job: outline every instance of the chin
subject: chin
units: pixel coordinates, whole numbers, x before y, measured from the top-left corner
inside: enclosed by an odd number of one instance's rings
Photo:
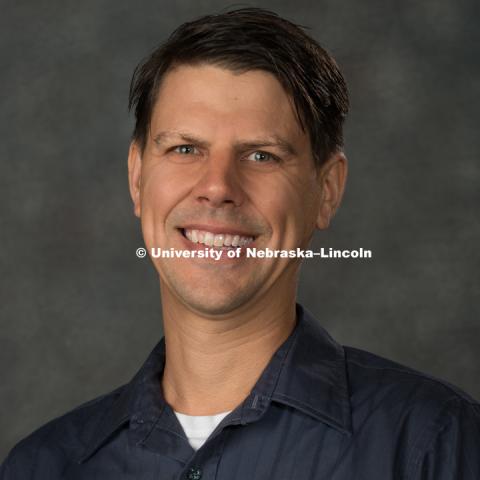
[[[192,310],[201,315],[210,316],[227,315],[249,300],[247,299],[252,296],[253,292],[238,289],[227,291],[221,289],[213,292],[212,288],[194,289],[184,286],[184,288],[176,289],[176,295],[187,308]]]

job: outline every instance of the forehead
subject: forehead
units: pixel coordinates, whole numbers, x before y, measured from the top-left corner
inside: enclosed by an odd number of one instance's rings
[[[176,129],[194,128],[203,129],[211,128],[215,130],[258,134],[259,132],[297,137],[305,136],[298,122],[292,99],[274,75],[262,70],[252,70],[240,73],[216,66],[202,64],[193,66],[185,65],[178,66],[166,73],[161,83],[152,113],[151,124],[152,130],[166,127]]]

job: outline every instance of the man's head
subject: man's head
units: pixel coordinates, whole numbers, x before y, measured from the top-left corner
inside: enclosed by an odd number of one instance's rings
[[[130,89],[129,107],[135,109],[136,122],[133,137],[144,149],[149,131],[151,116],[161,82],[168,71],[179,65],[189,65],[208,64],[218,66],[238,73],[254,70],[263,70],[273,74],[293,100],[297,116],[302,128],[308,132],[312,146],[312,152],[317,165],[321,165],[331,153],[343,146],[343,123],[348,110],[348,93],[344,79],[334,60],[320,45],[297,26],[272,12],[255,8],[246,8],[217,15],[206,16],[180,26],[161,47],[157,49],[135,70]]]
[[[179,28],[170,40],[137,69],[133,81],[130,101],[136,108],[137,123],[129,155],[129,181],[135,214],[141,218],[144,240],[149,252],[153,248],[184,250],[202,249],[212,241],[218,246],[223,243],[251,242],[248,247],[264,250],[288,250],[307,247],[315,228],[326,228],[341,199],[346,175],[346,160],[341,150],[341,126],[347,103],[345,84],[332,59],[298,28],[268,12],[250,9],[202,19]],[[224,260],[180,258],[151,258],[161,278],[162,301],[174,301],[203,315],[221,316],[253,305],[267,304],[275,299],[293,301],[300,261],[295,258],[252,258],[228,259]]]

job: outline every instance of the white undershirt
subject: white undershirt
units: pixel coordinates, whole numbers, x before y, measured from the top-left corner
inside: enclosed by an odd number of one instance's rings
[[[186,435],[191,446],[196,450],[201,447],[223,418],[232,411],[229,411],[209,416],[193,416],[184,414],[174,411]]]

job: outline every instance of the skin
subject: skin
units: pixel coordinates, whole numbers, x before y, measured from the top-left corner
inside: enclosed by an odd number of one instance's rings
[[[140,218],[146,248],[185,249],[186,241],[178,229],[189,224],[200,223],[240,229],[255,236],[254,247],[261,249],[284,249],[307,248],[315,229],[326,229],[341,200],[347,173],[347,161],[342,151],[334,152],[320,168],[315,168],[309,135],[303,132],[295,116],[292,100],[272,74],[257,70],[240,74],[212,65],[184,66],[171,70],[163,79],[152,114],[150,130],[144,150],[132,141],[128,159],[129,183],[135,215]],[[166,350],[166,362],[161,386],[166,400],[176,411],[192,415],[209,415],[233,409],[247,396],[274,353],[294,328],[296,291],[300,259],[242,258],[232,262],[220,263],[210,259],[151,258],[159,275]]]

